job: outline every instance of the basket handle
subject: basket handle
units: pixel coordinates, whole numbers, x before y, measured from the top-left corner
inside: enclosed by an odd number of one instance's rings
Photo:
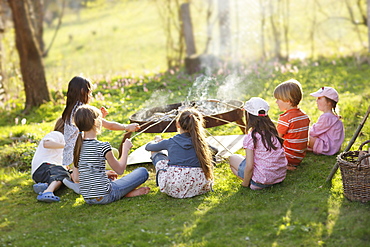
[[[370,153],[367,154],[358,158],[357,162],[360,163],[361,163],[362,160],[366,158],[370,157]]]
[[[363,146],[368,143],[370,143],[370,140],[368,140],[364,142],[359,146],[359,150],[361,151]]]

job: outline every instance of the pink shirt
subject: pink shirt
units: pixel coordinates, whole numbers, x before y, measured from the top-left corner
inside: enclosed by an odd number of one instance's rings
[[[329,112],[330,113],[324,113],[320,116],[318,120],[310,129],[309,133],[310,137],[315,137],[317,138],[314,144],[313,148],[313,152],[317,154],[332,155],[336,153],[340,150],[342,143],[344,139],[344,129],[343,124],[339,117]]]
[[[257,141],[255,149],[254,146],[251,132],[245,136],[243,143],[243,147],[254,151],[254,167],[253,171],[252,180],[257,183],[266,184],[273,184],[281,182],[285,179],[286,173],[287,160],[284,152],[284,148],[279,146],[280,144],[276,137],[273,142],[275,146],[280,147],[276,150],[267,151],[262,142],[261,137],[257,132],[256,135]]]

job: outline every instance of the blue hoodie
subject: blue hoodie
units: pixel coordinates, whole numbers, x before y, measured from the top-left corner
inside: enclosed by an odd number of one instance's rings
[[[189,133],[186,132],[182,134],[178,134],[171,138],[163,140],[157,143],[153,141],[147,144],[145,148],[148,151],[152,151],[157,152],[163,150],[168,150],[169,165],[185,166],[196,167],[201,167],[198,159]]]

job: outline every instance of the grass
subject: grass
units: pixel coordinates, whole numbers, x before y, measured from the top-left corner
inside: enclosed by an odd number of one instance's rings
[[[66,189],[55,192],[62,199],[60,203],[44,204],[36,201],[29,169],[9,167],[7,162],[1,162],[0,174],[1,228],[1,245],[26,246],[87,246],[284,246],[365,246],[369,241],[369,205],[357,202],[349,202],[343,195],[340,172],[336,173],[331,184],[324,183],[336,161],[334,156],[316,155],[309,153],[297,171],[289,172],[283,184],[261,191],[251,191],[240,186],[240,181],[233,176],[226,161],[216,166],[214,192],[184,200],[174,199],[160,193],[155,185],[155,172],[150,164],[143,165],[150,170],[150,179],[144,184],[152,189],[146,196],[121,200],[105,206],[88,206],[81,197]],[[323,62],[318,66],[306,66],[297,64],[299,72],[293,73],[278,71],[272,75],[266,72],[275,69],[269,65],[260,66],[257,73],[239,74],[239,84],[235,87],[243,89],[238,98],[244,99],[256,94],[271,102],[271,116],[276,119],[279,113],[271,95],[274,87],[280,82],[293,77],[301,81],[305,94],[301,106],[309,115],[314,123],[319,115],[313,99],[306,95],[324,84],[334,86],[341,93],[340,106],[346,129],[346,139],[344,145],[349,141],[363,116],[369,103],[369,86],[365,82],[369,72],[365,65],[356,65],[350,58],[337,60],[337,64]],[[145,77],[135,83],[125,86],[123,92],[114,86],[123,80],[118,78],[110,82],[96,81],[94,106],[104,105],[109,107],[110,119],[126,123],[128,117],[139,109],[154,104],[153,95],[162,102],[172,103],[182,101],[188,96],[193,78],[179,71],[174,74],[167,73],[154,77]],[[29,115],[25,126],[9,124],[4,119],[1,123],[3,150],[20,150],[26,152],[14,157],[27,163],[32,155],[32,149],[22,144],[35,145],[49,131],[55,118],[62,110],[59,105],[50,103]],[[210,99],[218,94],[218,88],[227,88],[227,78],[217,75],[207,87]],[[231,124],[209,129],[213,135],[240,134],[239,128]],[[118,147],[121,137],[121,133],[105,130],[100,137]],[[133,140],[135,149],[151,140],[154,134],[142,134]],[[353,149],[356,149],[361,142],[369,138],[369,124],[367,121]],[[13,142],[10,132],[19,136],[28,133],[28,141]],[[20,113],[21,108],[4,113],[7,119],[12,119]],[[248,84],[249,91],[244,91],[243,84]],[[44,112],[54,112],[45,118]],[[173,133],[166,133],[163,137],[170,137]],[[138,166],[130,166],[128,172]]]
[[[73,23],[75,16],[67,15],[55,45],[45,63],[49,83],[53,86],[53,101],[33,110],[30,115],[22,115],[23,104],[22,97],[10,99],[0,113],[0,246],[367,246],[370,240],[370,229],[369,203],[350,202],[344,197],[340,172],[336,173],[331,183],[324,183],[336,161],[336,157],[308,154],[297,171],[289,172],[283,184],[261,191],[254,191],[240,187],[240,181],[233,176],[226,161],[221,163],[215,168],[215,181],[214,192],[188,199],[174,199],[160,193],[155,185],[155,174],[151,164],[143,164],[150,172],[150,179],[144,184],[152,189],[148,195],[135,198],[128,198],[103,206],[88,206],[80,196],[67,189],[55,192],[61,199],[60,203],[38,203],[32,188],[33,181],[30,176],[30,162],[39,140],[52,129],[55,119],[61,115],[65,104],[64,98],[69,78],[81,72],[92,77],[95,88],[93,106],[107,106],[110,113],[106,119],[127,123],[130,116],[141,108],[202,98],[202,91],[209,98],[246,100],[253,96],[261,96],[271,104],[270,116],[276,120],[280,113],[272,95],[274,88],[281,82],[294,77],[302,83],[304,96],[300,106],[310,117],[313,124],[321,113],[317,110],[315,99],[308,94],[323,86],[332,86],[338,90],[340,97],[339,107],[345,126],[346,136],[342,149],[348,143],[370,104],[369,65],[360,61],[357,57],[338,57],[322,58],[312,61],[282,63],[270,62],[249,64],[241,64],[237,67],[227,67],[208,77],[190,76],[179,70],[146,74],[143,70],[162,71],[165,63],[159,47],[161,30],[151,2],[133,1],[122,1],[120,8],[113,8],[114,16],[106,9],[91,8],[82,14],[81,23]],[[233,124],[207,129],[214,135],[241,134],[240,129]],[[118,147],[123,133],[104,130],[99,139]],[[368,119],[352,149],[356,150],[363,141],[370,139],[370,124]],[[134,149],[150,141],[155,134],[142,134],[133,139]],[[150,35],[143,43],[132,41],[143,33]],[[130,49],[119,51],[120,45],[127,45]],[[51,30],[45,30],[46,40],[51,34]],[[162,136],[167,139],[175,133],[167,133]],[[146,59],[137,59],[139,54],[145,54]],[[122,32],[128,36],[117,40]],[[134,169],[137,165],[128,167],[128,172]],[[94,47],[88,42],[94,38]],[[20,124],[22,119],[27,120],[24,125]],[[103,21],[107,28],[100,28]],[[73,42],[68,41],[71,34]],[[116,61],[122,61],[118,67]]]

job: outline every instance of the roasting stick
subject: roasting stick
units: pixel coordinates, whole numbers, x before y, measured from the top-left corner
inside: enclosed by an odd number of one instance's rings
[[[215,117],[211,115],[207,115],[206,117],[215,118],[213,119],[219,120],[224,122],[233,124],[237,126],[245,128],[246,126],[235,123],[230,121],[226,120],[216,117]]]
[[[166,133],[166,131],[170,126],[177,118],[178,114],[177,114],[166,127],[161,133],[162,135],[165,131]]]
[[[164,117],[162,117],[162,118],[158,120],[154,123],[150,125],[144,129],[139,132],[136,133],[133,137],[129,138],[131,140],[137,136],[141,134],[150,128],[158,124],[163,121]]]
[[[205,128],[204,128],[207,133],[216,141],[227,151],[231,154],[234,154],[226,147],[218,140]]]
[[[143,133],[150,128],[158,124],[163,121],[163,119],[169,116],[165,115],[154,123],[150,125],[144,129],[137,133],[132,137],[130,139],[131,141],[134,137],[138,136],[138,135]],[[162,132],[163,134],[166,131],[176,118],[178,116],[176,115],[166,127]],[[144,123],[141,127],[147,124],[148,123]]]
[[[209,99],[206,101],[211,102],[221,103],[231,107],[239,109],[243,109],[243,107],[240,107],[230,104],[227,103],[216,99]]]
[[[233,107],[235,108],[244,110],[244,107],[238,107],[234,105],[229,104],[225,102],[215,99],[208,99],[207,101],[211,102],[215,102],[224,104],[228,106]],[[277,123],[277,121],[272,119],[271,120],[272,122]],[[209,117],[211,117],[210,115]],[[225,121],[224,119],[223,121]]]

